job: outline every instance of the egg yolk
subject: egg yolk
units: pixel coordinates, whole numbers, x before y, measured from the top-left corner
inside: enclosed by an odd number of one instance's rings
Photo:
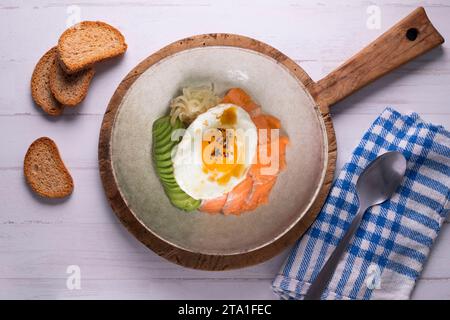
[[[230,107],[223,112],[219,119],[220,123],[225,126],[229,125],[233,125],[236,124],[237,118],[236,110],[234,107]]]
[[[239,154],[238,146],[236,142],[236,135],[234,129],[218,128],[215,135],[214,135],[209,139],[202,139],[202,148],[203,172],[209,176],[208,178],[212,181],[216,181],[219,185],[224,185],[228,183],[232,177],[240,178],[244,174],[245,166],[238,160],[243,159],[243,154]],[[237,117],[235,108],[232,107],[225,110],[219,118],[221,124],[225,127],[233,125],[236,123]]]

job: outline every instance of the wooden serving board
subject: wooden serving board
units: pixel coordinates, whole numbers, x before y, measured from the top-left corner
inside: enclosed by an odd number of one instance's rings
[[[274,256],[289,245],[293,244],[308,228],[316,218],[328,194],[334,175],[337,151],[335,134],[329,111],[330,106],[381,76],[412,59],[443,43],[443,39],[432,25],[422,8],[418,8],[410,15],[400,22],[363,50],[319,82],[314,82],[295,62],[273,47],[248,37],[230,34],[209,34],[190,37],[170,44],[147,58],[131,71],[120,84],[110,101],[101,126],[99,145],[99,164],[102,181],[108,199],[116,215],[131,233],[144,244],[161,256],[173,262],[191,268],[209,270],[224,270],[243,267],[259,263]],[[111,156],[112,130],[121,102],[136,80],[149,68],[166,58],[191,48],[212,47],[236,47],[254,51],[273,59],[286,68],[309,92],[315,103],[311,108],[317,109],[323,119],[327,148],[327,161],[324,170],[324,179],[312,204],[302,218],[283,235],[267,245],[252,251],[231,255],[218,255],[189,251],[173,245],[154,234],[135,217],[120,192],[113,168]]]

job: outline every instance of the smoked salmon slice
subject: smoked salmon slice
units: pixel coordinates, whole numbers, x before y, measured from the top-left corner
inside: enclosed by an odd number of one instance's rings
[[[270,175],[276,175],[282,170],[286,167],[286,147],[289,143],[289,138],[286,136],[281,136],[276,140],[272,141],[269,143],[259,144],[257,150],[257,162],[250,169],[250,173],[260,175],[263,173],[259,172],[263,169],[271,169],[276,170]],[[272,155],[272,147],[278,146],[279,150],[278,155],[278,166],[272,162]]]
[[[241,107],[245,110],[250,114],[250,116],[259,114],[260,110],[260,106],[253,102],[251,97],[243,90],[240,88],[231,88],[227,93],[222,100],[222,103],[228,103],[237,105]]]
[[[253,179],[248,175],[245,180],[238,184],[228,195],[227,200],[222,210],[225,215],[232,214],[240,214],[243,205],[246,200],[252,189],[253,183]]]
[[[287,165],[286,162],[286,148],[289,143],[289,138],[286,136],[281,136],[279,139],[279,156],[280,154],[279,160],[280,158],[279,163],[280,171],[285,169]]]
[[[251,116],[252,120],[257,128],[260,129],[280,129],[281,127],[281,123],[279,119],[271,115],[265,114],[257,114],[259,115]]]
[[[276,117],[268,114],[265,114],[266,121],[268,125],[269,128],[274,129],[279,129],[281,128],[281,124],[280,120]]]
[[[255,181],[253,184],[252,189],[249,195],[241,209],[241,211],[251,211],[255,209],[262,204],[268,203],[269,196],[271,191],[277,180],[276,176],[265,176],[268,177],[272,177],[267,179],[267,180],[263,182],[259,182]]]
[[[212,214],[220,213],[226,202],[227,198],[227,194],[222,195],[222,196],[212,199],[203,200],[199,210],[205,212]]]

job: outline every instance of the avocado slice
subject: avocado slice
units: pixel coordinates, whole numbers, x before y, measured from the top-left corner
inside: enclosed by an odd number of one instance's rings
[[[159,136],[163,131],[164,133],[167,129],[171,129],[169,117],[164,117],[155,121],[152,127],[152,132],[153,136]]]
[[[175,179],[174,174],[173,165],[171,157],[173,148],[177,145],[179,141],[172,141],[172,132],[177,129],[183,128],[183,124],[178,118],[173,127],[170,123],[170,116],[165,116],[155,121],[152,127],[153,138],[152,147],[152,157],[155,165],[155,169],[160,179],[166,194],[173,205],[178,208],[185,211],[192,211],[197,209],[200,205],[201,201],[192,198],[180,188]]]
[[[160,179],[163,183],[165,185],[169,183],[176,183],[176,181],[173,175],[173,174],[171,175],[160,175],[159,177]]]
[[[173,149],[177,144],[177,142],[175,141],[171,141],[171,143],[164,145],[162,145],[154,146],[153,152],[154,150],[154,154],[158,155],[159,154],[163,154],[167,152],[171,153]]]
[[[159,154],[154,153],[153,155],[153,159],[155,160],[157,164],[161,161],[171,160],[171,153],[169,150],[168,152]]]
[[[171,199],[172,204],[178,208],[185,211],[193,211],[197,209],[201,204],[201,202],[202,201],[191,198],[183,200]]]
[[[156,164],[157,167],[161,168],[165,168],[171,166],[172,166],[172,161],[170,157],[169,159],[157,161]]]
[[[158,176],[163,175],[173,175],[173,167],[171,166],[163,168],[160,168],[155,166],[156,170],[156,171],[158,174]]]

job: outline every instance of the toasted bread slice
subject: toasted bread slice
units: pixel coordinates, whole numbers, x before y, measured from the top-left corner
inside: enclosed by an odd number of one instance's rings
[[[55,59],[50,71],[50,88],[53,95],[61,104],[72,107],[77,105],[86,97],[90,83],[93,77],[95,72],[93,68],[86,69],[74,74],[66,74],[60,65],[59,59]]]
[[[71,74],[90,67],[97,62],[123,54],[127,48],[123,35],[115,28],[103,22],[95,21],[85,21],[79,23],[65,31],[59,38],[57,49],[61,64],[65,72]]]
[[[52,94],[50,87],[49,80],[50,70],[57,56],[57,51],[56,47],[54,47],[46,52],[40,59],[34,69],[31,80],[31,90],[33,99],[38,106],[40,106],[43,111],[53,116],[57,116],[61,114],[64,108],[62,104],[56,100]]]
[[[60,198],[68,196],[72,193],[74,186],[72,177],[65,166],[61,158],[57,147],[53,140],[47,137],[41,137],[33,142],[28,149],[24,161],[24,173],[27,182],[34,192],[44,197],[51,198]]]

